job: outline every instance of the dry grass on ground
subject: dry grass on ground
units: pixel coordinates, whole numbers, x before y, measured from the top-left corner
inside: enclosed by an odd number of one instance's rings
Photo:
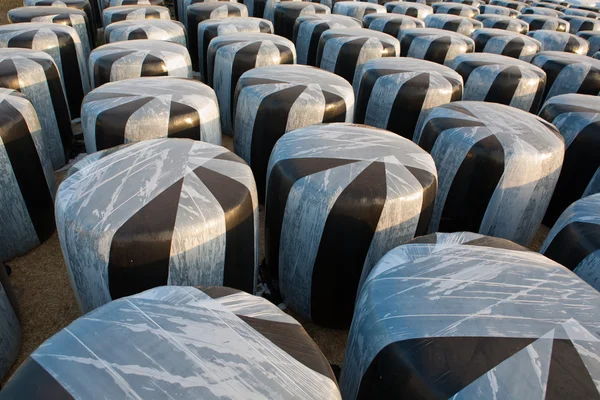
[[[9,23],[8,22],[6,13],[11,9],[22,6],[24,1],[20,0],[0,0],[0,25]]]

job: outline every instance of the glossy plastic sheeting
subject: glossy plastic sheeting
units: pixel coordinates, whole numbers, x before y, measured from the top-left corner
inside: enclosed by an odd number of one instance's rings
[[[392,1],[385,4],[388,13],[397,14],[401,14],[414,17],[420,19],[424,20],[426,16],[433,14],[433,9],[431,6],[424,4],[407,2],[405,1]]]
[[[133,6],[118,6],[106,8],[103,12],[103,19],[105,29],[110,23],[128,20],[159,19],[170,20],[170,13],[168,8],[160,6],[152,6],[150,5],[146,6],[137,5]]]
[[[587,55],[592,57],[596,52],[600,51],[600,32],[592,31],[583,31],[577,33],[577,36],[584,39],[588,41],[589,47]]]
[[[431,110],[416,129],[414,141],[431,154],[435,160],[439,176],[439,187],[429,232],[452,232],[466,230],[512,240],[523,245],[529,244],[540,224],[556,184],[564,156],[564,140],[555,127],[530,113],[500,104],[469,101],[462,101],[443,105]]]
[[[365,28],[386,33],[398,38],[401,32],[406,29],[422,28],[426,27],[424,21],[416,18],[405,15],[391,14],[376,14],[378,13],[365,16],[363,22]]]
[[[96,29],[102,26],[102,8],[99,3],[103,0],[90,0],[92,1],[84,0],[24,0],[23,5],[28,7],[31,6],[45,6],[66,7],[81,10],[85,12],[89,21],[92,26],[92,31],[96,33]]]
[[[526,7],[521,10],[522,15],[523,14],[528,14],[543,15],[551,17],[560,18],[564,17],[565,15],[563,12],[549,8],[541,7]]]
[[[136,40],[112,43],[101,46],[92,52],[89,59],[89,65],[92,87],[96,88],[106,83],[141,77],[147,77],[166,76],[184,78],[192,78],[192,68],[190,54],[184,46],[174,43],[156,40]]]
[[[464,4],[457,3],[441,2],[432,4],[433,9],[435,14],[449,14],[463,16],[469,18],[473,18],[481,13],[478,8]]]
[[[217,6],[224,5],[227,1],[232,3],[237,4],[237,0],[177,0],[177,6],[173,8],[179,11],[178,17],[180,21],[184,23],[188,29],[186,18],[188,14],[187,11],[189,7],[196,4],[213,3],[217,3],[218,1],[222,1],[222,4],[212,4]],[[190,29],[189,33],[194,33],[194,31]],[[244,8],[246,7],[242,4],[241,4]]]
[[[370,60],[364,65],[356,82],[355,90],[357,94],[356,107],[354,122],[368,125],[389,130],[406,138],[412,140],[415,128],[428,111],[437,106],[462,99],[463,91],[463,80],[461,76],[450,68],[428,61],[405,57],[399,58],[381,58]]]
[[[346,326],[350,323],[358,286],[378,260],[390,249],[425,232],[429,222],[437,185],[437,174],[431,157],[412,142],[393,133],[360,125],[344,124],[322,124],[299,129],[285,134],[277,143],[271,155],[267,177],[266,226],[266,260],[270,272],[278,278],[284,302],[301,315],[326,326]]]
[[[332,12],[334,14],[343,15],[355,18],[362,21],[365,16],[374,13],[385,13],[387,12],[386,8],[382,5],[373,3],[366,2],[346,1],[337,1],[334,6]]]
[[[544,219],[545,225],[552,226],[561,213],[572,203],[582,197],[600,192],[600,134],[600,97],[577,94],[567,94],[552,97],[544,106],[540,112],[539,116],[556,126],[565,140],[566,149],[563,167],[553,196]]]
[[[198,25],[196,43],[196,47],[198,50],[199,71],[202,79],[205,83],[207,80],[207,55],[210,42],[215,38],[222,35],[236,33],[266,33],[270,34],[274,33],[273,22],[262,18],[246,17],[238,17],[234,18],[214,19],[205,20]]]
[[[214,91],[208,86],[196,81],[174,78],[158,77],[127,80],[105,85],[95,90],[87,96],[82,107],[82,125],[87,152],[91,153],[127,143],[160,138],[185,138],[199,140],[218,145],[222,143],[218,104]]]
[[[15,90],[0,88],[0,173],[2,190],[0,192],[0,218],[2,225],[0,232],[0,261],[7,261],[24,254],[36,247],[51,236],[55,230],[53,205],[56,186],[53,170],[42,129],[34,108],[26,98]]]
[[[275,33],[291,40],[293,39],[293,31],[295,22],[300,16],[311,15],[325,15],[330,14],[331,11],[329,7],[318,3],[304,2],[285,1],[275,4],[273,24],[274,22]]]
[[[235,117],[234,152],[246,161],[252,169],[256,180],[260,200],[264,203],[267,169],[270,155],[277,140],[287,132],[315,124],[337,122],[352,122],[354,113],[354,95],[351,85],[344,79],[332,73],[313,67],[297,65],[277,65],[252,69],[242,75],[236,87],[234,113]]]
[[[492,0],[488,3],[491,5],[500,6],[510,8],[520,12],[523,9],[529,6],[530,5],[526,2],[517,1],[511,0]]]
[[[506,241],[470,233],[432,234],[393,250],[384,256],[369,276],[359,296],[346,350],[340,388],[345,399],[403,398],[486,399],[541,399],[562,398],[567,390],[570,398],[600,399],[596,382],[600,381],[600,294],[567,269],[548,258]]]
[[[589,44],[585,39],[570,33],[547,30],[536,30],[528,33],[528,36],[535,39],[541,43],[541,51],[553,51],[568,52],[583,55],[588,54]]]
[[[0,394],[0,399],[26,398],[36,400],[52,394],[55,398],[85,400],[99,395],[112,399],[131,398],[141,399],[160,398],[174,398],[188,400],[216,398],[240,399],[341,399],[330,368],[325,358],[301,326],[267,300],[225,288],[161,287],[134,296],[115,301],[77,320],[47,341],[32,354]]]
[[[520,12],[516,10],[507,7],[491,5],[482,5],[479,7],[481,14],[492,15],[506,16],[512,18],[514,18],[520,14]]]
[[[67,177],[76,173],[102,158],[103,158],[125,147],[132,145],[134,143],[129,143],[121,145],[105,150],[95,152],[91,154],[84,155],[79,161],[77,161],[69,168]]]
[[[262,33],[235,33],[217,37],[210,42],[207,54],[207,83],[214,88],[219,100],[223,133],[229,135],[233,135],[233,106],[235,89],[239,79],[243,73],[257,67],[284,64],[295,64],[296,60],[295,47],[291,41],[278,35]]]
[[[573,34],[583,31],[600,31],[600,22],[595,18],[589,18],[580,16],[567,15],[560,18],[569,22],[570,26],[569,32]]]
[[[112,43],[121,41],[145,39],[167,41],[177,43],[185,46],[187,45],[185,25],[177,21],[148,19],[149,20],[133,20],[116,22],[109,25],[105,30],[104,35],[106,43]]]
[[[564,211],[548,235],[541,249],[541,253],[570,269],[597,290],[600,290],[600,194],[595,194],[576,201]]]
[[[535,39],[519,33],[508,30],[484,28],[477,29],[472,33],[471,37],[475,42],[475,52],[498,54],[530,62],[533,58],[541,49],[541,43]]]
[[[600,94],[600,61],[593,58],[581,55],[556,51],[544,51],[537,54],[530,63],[543,69],[546,73],[548,78],[544,95],[544,101],[561,94],[576,93],[595,95]]]
[[[478,28],[482,28],[483,24],[479,21],[475,20],[471,18],[448,14],[437,14],[428,16],[425,20],[426,26],[429,28],[436,28],[461,33],[469,37],[473,31]]]
[[[354,85],[355,80],[359,77],[360,72],[365,62],[375,58],[388,57],[397,57],[400,53],[400,44],[398,40],[385,33],[367,29],[340,28],[327,30],[322,34],[319,43],[316,59],[316,64],[321,68],[334,73],[342,77]]]
[[[464,35],[454,32],[440,29],[428,28],[419,28],[415,29],[409,29],[401,32],[400,40],[401,56],[421,59],[435,62],[449,66],[453,61],[458,54],[472,53],[475,49],[475,45],[472,39]]]
[[[81,103],[85,94],[89,93],[90,87],[87,63],[89,55],[86,51],[77,32],[74,28],[64,25],[49,23],[29,22],[0,26],[0,47],[24,48],[42,51],[50,55],[58,67],[66,93],[70,111],[72,118],[79,118]]]
[[[314,66],[318,66],[316,62],[319,42],[322,33],[329,29],[338,28],[362,28],[361,22],[355,18],[344,16],[327,14],[329,15],[317,15],[301,16],[296,21],[294,27],[293,41],[296,47],[298,64],[302,64]],[[386,14],[377,14],[381,16]]]
[[[502,55],[486,53],[473,53],[456,56],[451,67],[463,77],[465,84],[463,100],[482,101],[503,104],[536,114],[541,105],[546,82],[546,74],[542,69],[524,61]]]
[[[57,66],[51,56],[44,52],[17,48],[0,49],[0,86],[10,89],[18,90],[31,102],[36,111],[44,136],[44,141],[54,169],[56,170],[64,166],[69,158],[72,146],[73,136],[70,113],[68,107],[65,93]]]
[[[87,55],[95,47],[96,41],[94,26],[88,19],[87,14],[82,10],[74,8],[46,6],[34,6],[32,7],[21,7],[12,9],[8,12],[7,17],[11,23],[34,22],[55,23],[73,27],[77,32],[81,40],[84,51]]]
[[[115,299],[161,285],[227,285],[251,292],[255,289],[259,252],[258,205],[254,180],[250,169],[241,159],[222,147],[197,141],[180,139],[160,139],[135,143],[96,161],[68,178],[61,184],[56,203],[56,220],[62,249],[76,297],[82,311],[86,312]]]
[[[163,6],[165,5],[164,0],[105,0],[103,1],[108,1],[108,7],[120,6],[125,5],[152,5]]]
[[[529,24],[529,31],[542,30],[548,30],[562,32],[568,32],[570,28],[569,22],[558,18],[543,15],[533,14],[520,14],[517,18]]]
[[[476,15],[475,19],[482,22],[485,28],[501,29],[502,30],[515,32],[524,34],[529,31],[529,26],[526,22],[510,17],[501,15],[489,14],[481,14],[477,16]]]
[[[199,47],[199,24],[204,21],[217,19],[224,20],[231,18],[244,17],[248,17],[248,12],[246,6],[235,2],[217,1],[211,1],[204,3],[196,3],[188,7],[186,15],[184,19],[188,33],[188,39],[190,54],[192,58],[192,64],[194,71],[200,71],[198,62],[200,55],[207,50]],[[207,82],[206,76],[202,76],[202,81]]]

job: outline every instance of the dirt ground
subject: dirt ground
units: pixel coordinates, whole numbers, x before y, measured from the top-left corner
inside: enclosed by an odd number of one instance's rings
[[[7,263],[12,267],[11,281],[15,289],[20,306],[22,334],[22,342],[19,357],[8,376],[9,377],[31,352],[47,339],[78,317],[79,313],[71,287],[57,236],[55,233],[48,241],[26,255]],[[332,364],[341,366],[348,331],[322,328],[311,323],[299,320]],[[6,13],[9,9],[23,5],[22,0],[0,0],[0,25],[7,23]],[[542,226],[530,248],[538,250],[549,229]],[[225,137],[224,146],[232,149],[231,138]],[[67,171],[57,173],[57,180],[62,181]],[[264,221],[261,217],[261,233],[263,233]]]
[[[8,23],[7,16],[7,12],[11,9],[22,6],[24,1],[20,0],[0,0],[0,25]]]

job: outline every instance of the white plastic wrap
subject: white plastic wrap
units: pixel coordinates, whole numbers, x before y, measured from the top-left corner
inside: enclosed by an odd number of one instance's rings
[[[370,387],[372,391],[393,387],[398,391],[387,396],[397,398],[399,389],[406,398],[416,398],[432,392],[454,399],[492,398],[499,399],[541,399],[556,396],[564,385],[568,386],[573,398],[592,398],[598,395],[600,376],[600,294],[564,267],[541,255],[496,239],[468,233],[430,235],[428,243],[409,244],[396,248],[384,256],[369,276],[358,298],[342,371],[341,386],[344,399],[354,399]],[[364,377],[375,359],[389,345],[385,360],[377,371],[404,369],[403,378],[391,383],[372,374],[368,382]]]
[[[218,398],[239,399],[340,399],[339,391],[331,374],[325,375],[310,367],[306,359],[297,361],[290,346],[271,333],[292,334],[304,343],[295,343],[313,349],[311,362],[327,366],[323,372],[331,371],[323,356],[300,325],[268,301],[240,292],[213,299],[204,291],[191,287],[159,287],[134,296],[115,301],[77,320],[47,341],[33,353],[6,388],[8,399],[12,393],[28,394],[26,385],[40,388],[35,398],[40,398],[51,389],[58,395],[75,399],[91,399],[101,393],[104,399],[174,399],[189,400]]]

